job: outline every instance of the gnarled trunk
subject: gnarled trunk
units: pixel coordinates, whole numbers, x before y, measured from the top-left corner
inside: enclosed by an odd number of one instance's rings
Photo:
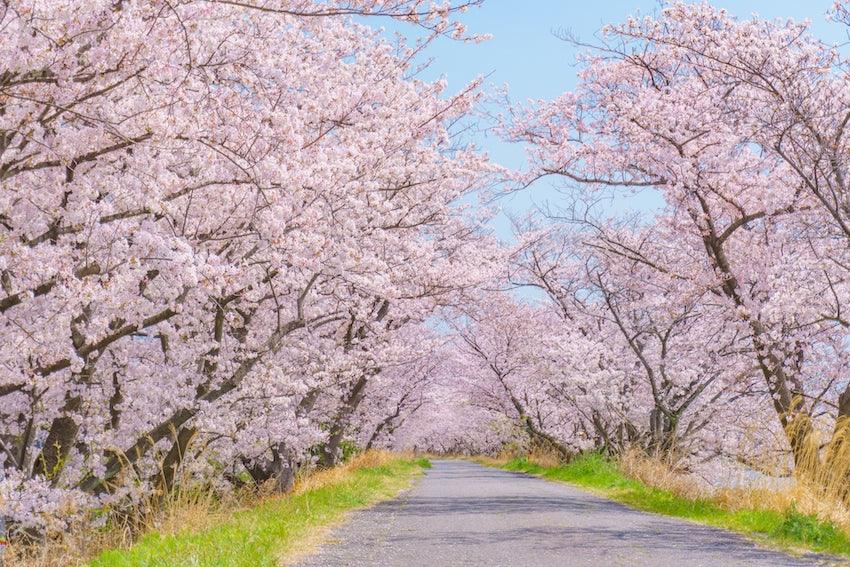
[[[251,477],[253,481],[258,487],[273,479],[273,491],[280,493],[287,493],[293,488],[296,475],[300,467],[299,463],[290,458],[285,456],[285,447],[280,444],[271,448],[272,459],[261,459],[252,461],[246,458],[242,459],[243,465]]]

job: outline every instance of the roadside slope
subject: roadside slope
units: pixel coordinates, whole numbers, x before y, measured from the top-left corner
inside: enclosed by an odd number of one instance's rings
[[[92,567],[154,566],[161,567],[249,567],[277,566],[290,554],[302,552],[315,541],[317,532],[340,521],[348,512],[395,496],[410,485],[428,461],[388,457],[378,463],[362,463],[331,470],[307,479],[304,485],[291,494],[267,498],[256,505],[226,514],[198,530],[189,528],[175,533],[165,534],[157,532],[148,533],[129,549],[105,551],[91,563]]]

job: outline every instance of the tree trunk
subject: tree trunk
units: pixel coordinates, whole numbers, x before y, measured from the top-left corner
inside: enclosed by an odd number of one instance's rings
[[[840,395],[838,401],[838,412],[833,432],[826,453],[823,464],[824,470],[823,481],[826,486],[841,487],[841,496],[846,498],[850,490],[850,384]]]
[[[61,410],[61,414],[53,420],[41,452],[36,458],[33,473],[35,475],[41,475],[48,479],[55,485],[59,478],[70,451],[76,440],[79,427],[72,415],[79,412],[82,406],[82,397],[78,395],[71,396],[66,394],[65,402]],[[72,384],[76,385],[89,383],[92,377],[97,357],[87,360],[81,372],[72,375]],[[77,348],[85,342],[75,330],[73,334],[75,347]]]
[[[157,484],[161,497],[168,495],[173,489],[177,471],[181,464],[191,441],[196,433],[195,427],[184,427],[180,428],[170,450],[166,455],[161,465],[160,473]]]
[[[274,480],[273,489],[276,493],[287,493],[293,488],[299,464],[288,457],[284,457],[285,449],[282,444],[271,449],[272,455],[272,460],[261,460],[252,462],[243,458],[243,464],[255,483],[258,487],[270,480]]]
[[[69,413],[77,411],[81,406],[81,399],[78,395],[68,399],[62,410],[63,414],[53,420],[42,450],[35,460],[34,474],[43,476],[55,484],[58,479],[78,433],[79,427],[77,423]]]
[[[676,446],[677,437],[678,413],[666,414],[661,408],[657,407],[650,412],[650,437],[649,452],[655,456],[664,459],[671,458]]]
[[[356,383],[345,399],[342,406],[333,421],[327,443],[322,447],[319,462],[322,467],[330,468],[340,463],[340,447],[346,433],[351,415],[356,411],[365,394],[365,388],[371,375],[376,372],[364,373]]]
[[[743,315],[741,318],[750,328],[752,335],[751,339],[759,366],[773,400],[775,410],[791,447],[795,466],[801,465],[807,458],[807,441],[812,430],[811,420],[807,412],[801,410],[800,400],[793,393],[792,388],[797,387],[797,392],[802,390],[798,375],[785,372],[785,360],[778,358],[773,352],[775,344],[768,331],[759,319],[748,314],[744,298],[740,291],[738,279],[724,248],[726,242],[718,235],[709,206],[703,197],[696,193],[694,194],[700,206],[700,211],[693,210],[691,214],[697,225],[704,231],[703,244],[709,258],[713,261],[716,275],[724,277],[720,289],[725,296],[730,299]],[[794,364],[799,368],[801,351]],[[704,220],[699,219],[701,213]]]

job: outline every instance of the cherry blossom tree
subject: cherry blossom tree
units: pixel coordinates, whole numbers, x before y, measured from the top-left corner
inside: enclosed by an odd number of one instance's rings
[[[551,449],[565,457],[587,447],[587,438],[580,434],[583,425],[570,405],[564,403],[564,390],[581,390],[594,375],[599,358],[597,341],[583,337],[573,329],[562,324],[550,311],[513,301],[498,294],[484,294],[477,303],[469,306],[465,315],[455,323],[459,340],[457,349],[461,378],[468,383],[472,394],[471,402],[492,413],[512,420],[525,432],[531,442]]]
[[[557,225],[541,235],[536,233],[517,258],[511,280],[517,285],[535,287],[545,292],[554,313],[558,314],[566,327],[577,328],[583,337],[605,345],[596,368],[586,374],[600,376],[591,389],[603,399],[594,399],[580,390],[568,398],[597,438],[597,445],[617,453],[635,445],[675,461],[698,454],[706,455],[718,450],[715,433],[724,427],[723,418],[730,404],[757,397],[752,380],[757,370],[751,359],[747,338],[736,331],[707,294],[693,294],[691,288],[681,286],[679,279],[648,265],[677,264],[677,248],[667,248],[668,240],[657,234],[655,226],[637,227],[625,222],[602,224],[585,217],[582,230],[565,231]]]
[[[350,369],[368,355],[373,335],[391,343],[395,331],[424,319],[435,307],[484,278],[498,252],[480,239],[477,219],[453,204],[461,197],[488,185],[493,169],[485,158],[452,134],[451,126],[470,111],[480,96],[476,82],[450,96],[442,82],[426,83],[411,76],[410,58],[421,47],[390,44],[349,16],[372,15],[411,21],[435,35],[467,36],[453,15],[477,2],[432,4],[419,1],[92,3],[54,1],[3,4],[0,18],[6,37],[0,74],[0,207],[2,375],[0,383],[4,510],[23,525],[41,524],[56,490],[105,502],[138,490],[169,489],[184,458],[203,468],[205,457],[187,449],[194,444],[267,477],[270,463],[302,459],[311,444],[323,439],[319,424],[341,410],[320,396],[343,375],[357,383]]]
[[[654,187],[663,194],[667,207],[654,218],[653,240],[665,242],[676,255],[644,256],[629,237],[605,230],[604,244],[610,251],[678,283],[681,295],[707,298],[723,311],[728,331],[745,337],[795,457],[800,458],[814,419],[824,415],[842,416],[847,402],[846,333],[840,306],[846,301],[846,242],[834,225],[840,219],[808,184],[787,148],[760,123],[772,111],[783,135],[806,131],[804,124],[787,122],[795,105],[780,110],[781,97],[768,100],[761,86],[750,88],[752,66],[758,62],[763,73],[794,74],[793,89],[819,90],[808,69],[832,82],[832,75],[820,68],[827,49],[807,36],[804,27],[756,20],[740,22],[709,6],[675,3],[664,9],[658,19],[635,20],[605,29],[602,45],[589,48],[577,91],[515,115],[511,135],[530,144],[536,175],[554,175],[592,192]],[[711,60],[715,49],[724,61],[738,61],[746,78],[734,83],[730,66],[717,73]],[[782,139],[796,146],[797,159],[823,152],[801,135]],[[818,166],[809,163],[810,176]]]
[[[366,449],[380,446],[393,448],[396,432],[429,403],[434,403],[433,394],[435,382],[443,371],[444,360],[447,354],[444,347],[445,339],[429,330],[420,328],[411,328],[405,341],[400,341],[396,345],[407,343],[407,348],[399,352],[392,364],[386,365],[369,385],[364,397],[364,402],[358,409],[358,414],[352,421],[358,425],[355,438],[358,445]]]

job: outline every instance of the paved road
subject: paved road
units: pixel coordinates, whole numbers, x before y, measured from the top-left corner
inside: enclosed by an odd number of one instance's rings
[[[676,567],[727,566],[782,567],[830,564],[819,557],[797,558],[761,549],[736,534],[633,510],[566,485],[459,461],[436,461],[414,488],[397,499],[354,514],[347,523],[334,531],[314,555],[304,560],[302,567],[376,566],[385,567],[428,566],[572,566]]]

